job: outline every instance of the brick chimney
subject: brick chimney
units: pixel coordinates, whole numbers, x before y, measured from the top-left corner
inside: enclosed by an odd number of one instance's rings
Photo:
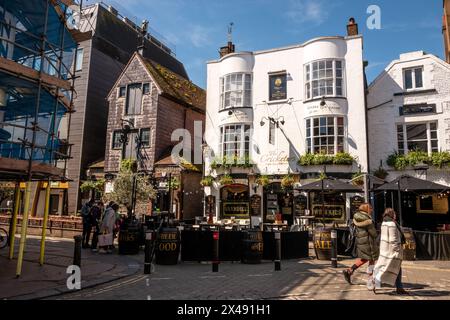
[[[354,17],[350,18],[348,23],[347,26],[347,35],[350,36],[355,36],[359,34],[358,31],[358,24],[356,23]]]
[[[226,55],[235,52],[235,46],[230,40],[227,45],[228,46],[221,47],[219,53],[221,58]]]

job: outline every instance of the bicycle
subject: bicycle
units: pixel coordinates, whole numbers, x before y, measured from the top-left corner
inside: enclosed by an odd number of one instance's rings
[[[0,228],[0,249],[2,249],[7,246],[8,242],[8,234],[6,230],[2,228]]]

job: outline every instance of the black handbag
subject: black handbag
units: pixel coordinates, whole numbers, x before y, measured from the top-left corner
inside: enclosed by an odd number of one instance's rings
[[[345,253],[353,257],[355,257],[357,256],[357,252],[356,247],[357,249],[356,240],[356,228],[354,224],[352,222],[349,227],[349,234],[347,238],[347,246],[345,250]]]

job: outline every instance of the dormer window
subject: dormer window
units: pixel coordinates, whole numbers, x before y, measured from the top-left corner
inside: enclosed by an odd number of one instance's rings
[[[410,90],[419,88],[423,88],[423,69],[422,67],[418,67],[416,68],[404,69],[403,74],[404,82],[404,86],[405,90]]]

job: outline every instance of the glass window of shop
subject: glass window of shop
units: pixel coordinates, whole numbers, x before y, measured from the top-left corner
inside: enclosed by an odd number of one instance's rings
[[[344,74],[344,65],[342,61],[338,60],[322,60],[309,63],[304,66],[305,76],[305,99],[312,99],[325,96],[344,96],[343,84]]]
[[[294,198],[293,191],[288,189],[283,189],[280,182],[274,182],[265,188],[264,193],[264,223],[273,223],[277,221],[285,221],[289,224],[293,224],[294,202]]]
[[[232,219],[233,216],[237,219],[249,219],[249,189],[247,185],[239,184],[231,184],[233,185],[224,186],[221,190],[221,217],[224,219]]]
[[[403,124],[398,124],[397,127],[398,151],[402,154],[405,154],[409,151],[423,151],[429,153],[435,152],[439,151],[438,147],[438,143],[437,122],[429,122],[427,123]]]
[[[248,73],[232,73],[220,78],[220,109],[234,108],[243,107],[252,107],[252,75]]]
[[[318,117],[306,119],[306,149],[307,153],[322,153],[332,155],[344,151],[344,140],[345,134],[344,117],[333,117],[325,116],[323,117]]]
[[[346,214],[346,205],[345,194],[340,192],[330,191],[323,191],[323,196],[321,191],[316,192],[312,192],[310,193],[312,209],[313,216],[319,221],[326,222],[345,222]]]

